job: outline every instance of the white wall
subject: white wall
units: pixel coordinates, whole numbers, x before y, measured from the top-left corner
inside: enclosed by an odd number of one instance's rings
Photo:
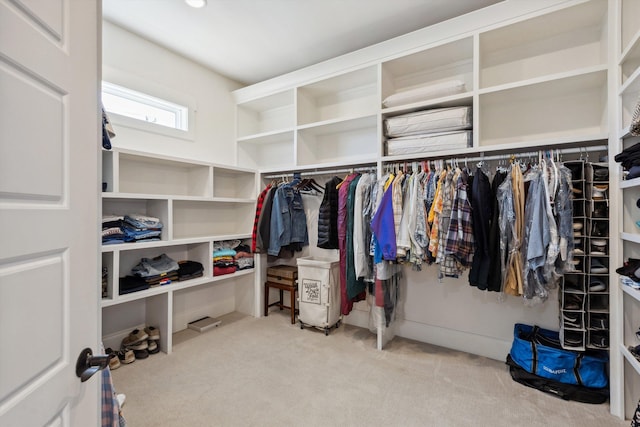
[[[234,139],[235,105],[231,91],[238,89],[241,85],[177,54],[155,44],[109,22],[103,21],[103,80],[175,102],[192,104],[196,109],[194,140],[189,140],[141,131],[114,123],[116,137],[111,141],[114,146],[142,151],[219,163],[235,165],[236,159]]]

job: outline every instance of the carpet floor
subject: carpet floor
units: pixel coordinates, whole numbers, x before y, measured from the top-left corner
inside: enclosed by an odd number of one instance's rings
[[[344,324],[326,336],[323,332],[290,324],[288,311],[276,312],[265,318],[257,319],[234,313],[221,317],[221,326],[203,333],[187,330],[175,334],[173,354],[159,353],[113,370],[113,381],[117,392],[127,394],[123,413],[129,427],[228,426],[488,426],[579,426],[583,427],[628,426],[629,422],[610,416],[608,404],[592,405],[565,401],[516,383],[510,377],[507,366],[502,362],[396,337],[381,351],[376,351],[376,337],[370,331]]]

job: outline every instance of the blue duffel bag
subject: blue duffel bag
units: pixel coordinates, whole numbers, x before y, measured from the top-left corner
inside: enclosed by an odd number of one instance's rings
[[[517,323],[514,328],[514,338],[510,352],[511,359],[519,366],[525,370],[536,375],[566,384],[570,384],[593,388],[601,388],[608,387],[607,365],[608,358],[605,352],[597,351],[578,352],[560,348],[559,332]]]

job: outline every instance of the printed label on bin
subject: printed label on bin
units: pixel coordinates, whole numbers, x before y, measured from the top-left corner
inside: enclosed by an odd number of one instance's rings
[[[302,279],[302,293],[301,298],[302,302],[316,304],[321,304],[321,281],[308,279]]]

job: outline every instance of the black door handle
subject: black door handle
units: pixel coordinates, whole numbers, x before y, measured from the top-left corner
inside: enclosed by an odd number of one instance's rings
[[[94,356],[90,348],[85,348],[80,354],[77,360],[76,367],[76,375],[80,378],[82,383],[86,381],[97,372],[104,369],[108,366],[109,359],[109,355],[100,355]]]

